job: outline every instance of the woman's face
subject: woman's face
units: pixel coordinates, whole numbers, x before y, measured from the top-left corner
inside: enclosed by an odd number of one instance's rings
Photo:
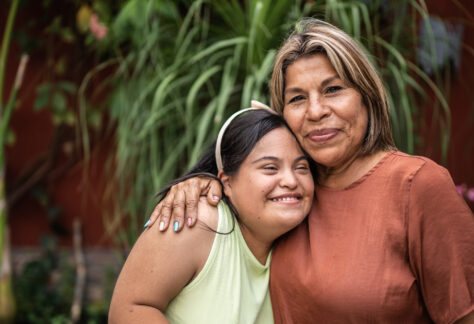
[[[271,241],[298,225],[309,212],[313,197],[314,185],[308,162],[294,137],[286,127],[281,127],[271,131],[261,138],[241,165],[237,173],[231,176],[221,176],[225,192],[238,212],[243,232],[251,233],[256,239],[263,241]]]
[[[302,146],[317,163],[330,168],[342,168],[356,158],[365,137],[368,125],[368,114],[359,91],[349,87],[341,80],[325,55],[320,54],[299,58],[287,68],[285,78],[284,107],[283,114],[285,119],[295,134]]]

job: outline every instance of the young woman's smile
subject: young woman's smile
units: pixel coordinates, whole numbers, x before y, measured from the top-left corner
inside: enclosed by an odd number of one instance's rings
[[[226,194],[239,213],[240,224],[246,223],[241,232],[261,238],[265,240],[272,241],[277,237],[299,224],[308,213],[312,202],[314,187],[314,183],[309,167],[308,160],[300,148],[295,138],[286,127],[281,127],[271,131],[261,138],[239,168],[238,172],[231,176],[223,175],[222,180]]]
[[[300,201],[302,197],[300,194],[294,193],[286,193],[288,194],[284,194],[274,197],[269,198],[274,202],[282,203],[286,204],[290,204],[294,205],[300,203]]]

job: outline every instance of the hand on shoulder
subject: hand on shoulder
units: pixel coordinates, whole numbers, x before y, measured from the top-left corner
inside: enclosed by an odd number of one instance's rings
[[[198,203],[197,228],[205,226],[204,227],[213,231],[217,231],[219,218],[218,213],[218,207],[209,204],[207,198],[203,196],[201,196]]]

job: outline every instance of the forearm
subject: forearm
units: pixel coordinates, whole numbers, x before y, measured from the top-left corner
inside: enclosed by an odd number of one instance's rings
[[[112,305],[110,311],[108,320],[109,324],[132,324],[136,323],[143,324],[151,323],[164,324],[169,324],[169,322],[164,315],[160,310],[152,306],[147,305],[131,304],[126,305]]]

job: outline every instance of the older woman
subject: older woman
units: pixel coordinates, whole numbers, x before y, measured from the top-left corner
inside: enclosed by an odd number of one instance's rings
[[[372,65],[355,41],[338,28],[319,20],[304,20],[280,48],[274,67],[271,84],[272,108],[281,113],[301,144],[318,166],[318,182],[315,187],[316,200],[306,221],[281,239],[274,250],[270,284],[275,323],[434,323],[473,322],[474,305],[474,218],[468,207],[458,195],[447,170],[426,158],[407,155],[396,150],[392,139],[386,94],[381,81]],[[187,216],[191,226],[194,222],[194,204],[200,188],[206,188],[209,198],[222,195],[210,180],[196,179],[177,186],[152,215],[153,220],[161,214],[160,229],[166,229],[171,212],[170,206],[176,206],[173,216],[179,230],[182,223],[184,205],[188,206]]]

